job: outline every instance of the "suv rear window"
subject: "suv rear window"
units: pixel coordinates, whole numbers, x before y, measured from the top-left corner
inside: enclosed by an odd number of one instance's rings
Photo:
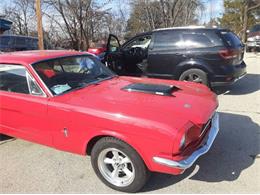
[[[241,46],[242,44],[241,40],[239,39],[237,35],[230,31],[222,31],[220,32],[222,36],[225,41],[229,46],[234,47]]]

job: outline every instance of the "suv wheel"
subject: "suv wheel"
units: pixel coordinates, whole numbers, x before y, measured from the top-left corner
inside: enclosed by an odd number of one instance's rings
[[[179,80],[184,81],[189,81],[203,84],[207,86],[209,86],[208,78],[206,72],[203,71],[199,69],[190,69],[184,72],[180,75]]]
[[[118,139],[111,137],[105,137],[98,141],[94,146],[91,152],[91,162],[94,170],[98,177],[108,186],[116,190],[127,192],[135,192],[140,190],[145,184],[149,177],[149,171],[145,165],[143,161],[136,151],[130,146],[124,142]]]
[[[246,47],[246,52],[251,52],[252,48],[250,47]]]

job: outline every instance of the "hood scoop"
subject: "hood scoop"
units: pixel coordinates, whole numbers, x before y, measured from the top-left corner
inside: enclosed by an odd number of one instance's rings
[[[174,96],[171,94],[175,91],[177,91],[181,89],[177,87],[172,85],[168,85],[154,84],[138,83],[134,83],[129,85],[128,85],[122,88],[122,90],[125,90],[131,92],[139,92],[152,94],[164,96]]]

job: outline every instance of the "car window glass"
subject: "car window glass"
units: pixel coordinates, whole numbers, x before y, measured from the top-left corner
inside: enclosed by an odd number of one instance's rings
[[[138,37],[132,41],[128,44],[127,44],[125,48],[129,49],[132,48],[139,47],[144,49],[148,48],[151,41],[151,36],[149,35],[144,36]]]
[[[193,32],[195,33],[183,33],[183,43],[181,44],[185,45],[186,48],[197,48],[210,47],[215,46],[213,42],[207,37],[206,33],[197,33]]]
[[[49,60],[45,62],[36,63],[33,66],[36,71],[42,80],[49,89],[54,95],[58,95],[76,89],[83,87],[89,84],[94,82],[98,82],[105,79],[109,79],[115,75],[99,61],[95,57],[91,56],[81,55],[83,56],[74,56],[68,57]]]
[[[29,94],[29,89],[27,81],[26,73],[26,69],[22,66],[14,65],[4,65],[0,64],[0,90],[25,94]]]
[[[40,96],[44,95],[44,94],[41,89],[36,82],[30,75],[27,71],[25,67],[18,65],[12,65],[0,64],[0,90],[12,92],[25,94],[40,95]]]
[[[30,73],[27,73],[28,85],[30,93],[33,95],[41,96],[44,95],[44,94],[41,89],[36,82],[29,74]]]
[[[255,25],[255,27],[254,25],[250,31],[251,32],[256,32],[260,31],[260,25]]]
[[[241,46],[242,44],[241,40],[239,39],[237,35],[232,32],[228,31],[222,31],[221,34],[222,36],[229,46],[235,47],[237,46]]]
[[[115,36],[111,36],[109,40],[108,47],[108,51],[113,52],[117,51],[119,49],[120,45],[118,40]]]
[[[176,31],[177,32],[169,31],[164,31],[166,32],[161,32],[155,33],[154,48],[155,49],[171,49],[180,48],[183,46],[179,43],[181,43],[181,36],[180,32]]]

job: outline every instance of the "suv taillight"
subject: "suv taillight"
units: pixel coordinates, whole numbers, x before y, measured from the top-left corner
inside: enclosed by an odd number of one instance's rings
[[[239,54],[239,51],[238,50],[230,49],[226,49],[224,50],[220,50],[219,53],[220,56],[225,59],[230,59],[237,58]]]

